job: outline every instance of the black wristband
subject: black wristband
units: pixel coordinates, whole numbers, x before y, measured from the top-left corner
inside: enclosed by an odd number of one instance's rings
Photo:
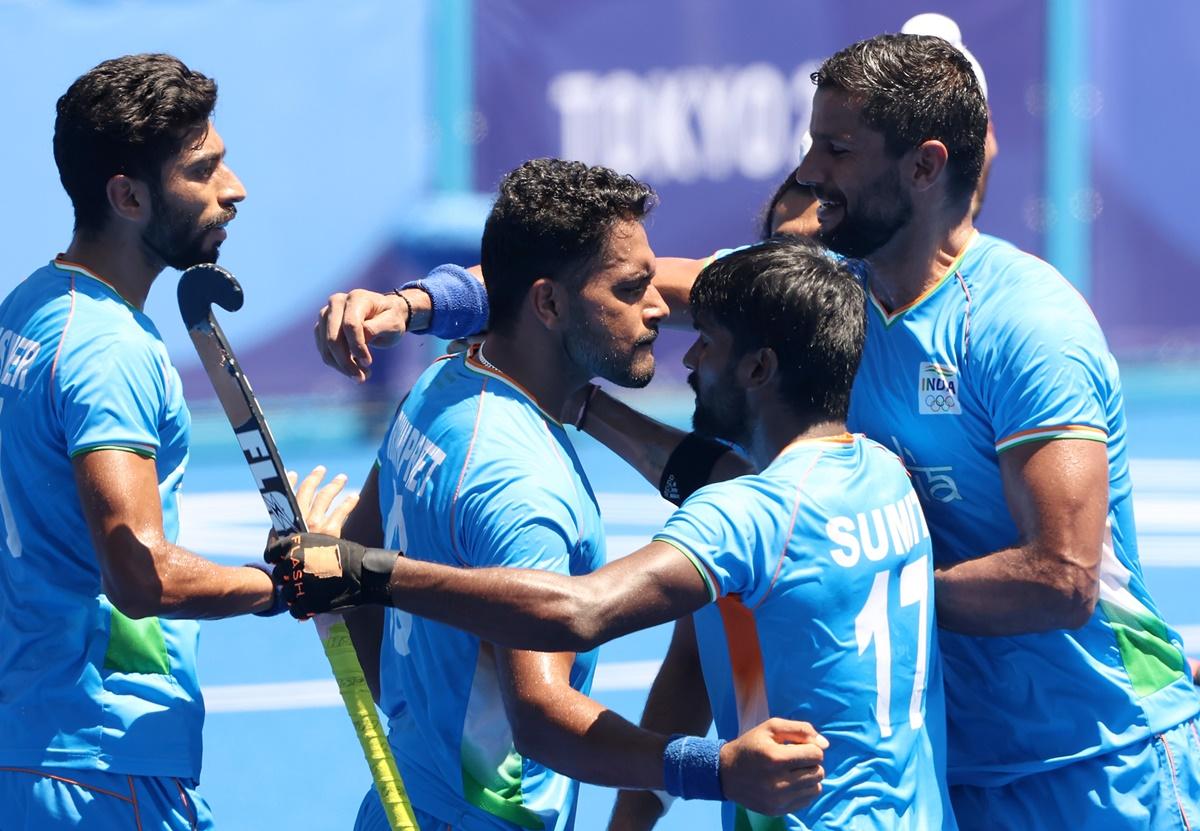
[[[364,551],[361,563],[361,595],[363,603],[391,606],[391,599],[389,584],[392,570],[399,556],[404,556],[400,552],[369,548]]]
[[[708,483],[717,460],[731,449],[717,440],[692,432],[685,436],[669,457],[663,469],[659,485],[660,494],[669,501],[678,506],[697,490]]]

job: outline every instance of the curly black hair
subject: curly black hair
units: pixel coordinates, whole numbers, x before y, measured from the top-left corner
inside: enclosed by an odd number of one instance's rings
[[[706,316],[731,333],[737,356],[758,348],[770,348],[778,356],[783,397],[798,414],[844,422],[848,412],[851,387],[861,359],[866,331],[866,296],[855,270],[857,261],[836,258],[818,243],[803,237],[777,236],[712,261],[700,274],[691,289],[690,304],[694,316]]]
[[[199,130],[204,130],[216,104],[217,86],[211,78],[193,71],[176,58],[165,54],[135,54],[104,61],[74,81],[57,103],[53,150],[61,181],[73,204],[76,230],[101,230],[108,218],[107,182],[113,175],[124,174],[159,186],[163,163],[182,150],[184,142]]]
[[[897,157],[928,140],[940,140],[948,150],[949,195],[956,200],[969,200],[981,175],[988,121],[987,104],[971,64],[959,49],[939,37],[887,33],[857,42],[828,58],[810,78],[819,89],[838,89],[862,106],[862,118],[870,128],[883,134],[888,152]]]
[[[486,221],[482,239],[481,262],[485,276],[490,309],[489,326],[496,331],[511,331],[519,316],[520,307],[533,283],[540,278],[577,282],[603,254],[613,225],[622,220],[642,221],[657,201],[653,190],[646,184],[603,167],[593,167],[579,162],[544,158],[528,161],[506,175],[500,183],[498,196]]]

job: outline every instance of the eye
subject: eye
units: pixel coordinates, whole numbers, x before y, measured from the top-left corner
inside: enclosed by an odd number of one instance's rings
[[[619,284],[616,289],[618,294],[623,297],[633,300],[638,300],[645,294],[650,284],[650,279],[640,279],[635,281],[626,283]]]

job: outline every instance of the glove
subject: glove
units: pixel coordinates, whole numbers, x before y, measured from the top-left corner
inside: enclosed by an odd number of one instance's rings
[[[280,585],[291,614],[298,619],[305,619],[316,614],[367,604],[390,605],[389,579],[396,560],[402,555],[398,552],[366,548],[350,541],[322,534],[306,533],[279,538],[269,544],[264,555],[267,562],[274,565],[273,577]]]

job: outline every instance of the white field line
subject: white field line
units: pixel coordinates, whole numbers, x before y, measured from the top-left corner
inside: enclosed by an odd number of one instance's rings
[[[256,560],[263,549],[268,529],[266,514],[256,493],[251,491],[229,491],[185,495],[181,511],[180,544],[213,559],[243,561]],[[1200,567],[1200,496],[1171,496],[1150,493],[1134,497],[1141,559],[1144,565],[1160,567]],[[639,529],[636,533],[608,535],[608,560],[618,559],[645,545],[669,514],[670,504],[656,498],[637,495],[602,493],[599,497],[606,523]]]
[[[205,686],[203,690],[207,713],[255,712],[340,707],[342,703],[334,679],[322,680]],[[658,670],[661,661],[655,660],[603,662],[598,665],[592,692],[627,691],[640,691],[648,689]]]

